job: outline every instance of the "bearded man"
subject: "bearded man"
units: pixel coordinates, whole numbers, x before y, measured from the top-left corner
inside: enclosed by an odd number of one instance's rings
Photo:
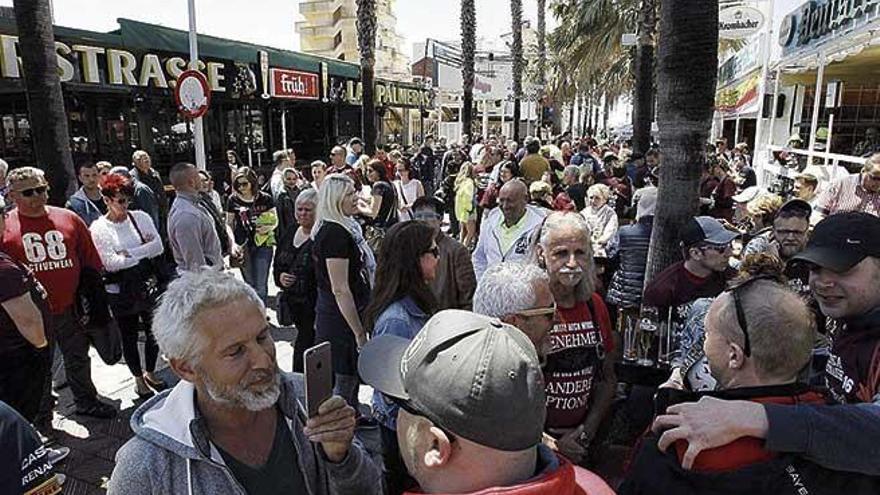
[[[617,382],[613,364],[616,360],[619,346],[615,345],[609,313],[600,295],[595,292],[594,268],[589,229],[584,218],[575,213],[556,212],[548,216],[541,229],[535,252],[538,264],[548,272],[551,290],[557,307],[556,322],[550,333],[550,342],[544,369],[547,401],[547,414],[545,429],[547,442],[575,463],[586,462],[588,455],[596,454],[596,436],[610,411]]]
[[[208,269],[185,273],[170,284],[153,318],[153,333],[160,348],[181,380],[175,387],[149,400],[136,411],[130,422],[136,435],[117,452],[116,465],[109,483],[109,493],[140,494],[265,494],[271,493],[310,494],[381,493],[381,473],[355,438],[355,411],[336,395],[320,405],[317,415],[305,421],[297,414],[297,402],[303,400],[303,375],[281,373],[277,366],[274,343],[267,325],[263,303],[252,288],[228,274]]]

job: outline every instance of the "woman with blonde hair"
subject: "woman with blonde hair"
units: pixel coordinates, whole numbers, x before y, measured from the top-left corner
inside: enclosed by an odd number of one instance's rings
[[[455,180],[454,186],[455,196],[455,214],[461,226],[460,239],[463,245],[470,248],[476,237],[476,210],[475,199],[476,186],[474,168],[471,162],[464,162],[461,166]]]
[[[581,212],[590,229],[594,257],[607,257],[606,246],[618,229],[618,221],[616,213],[608,204],[611,194],[610,188],[603,184],[594,184],[587,189],[588,205]]]
[[[367,243],[360,226],[354,217],[363,207],[359,202],[354,181],[348,176],[341,174],[330,174],[324,180],[318,194],[314,226],[311,232],[313,243],[312,250],[318,289],[315,307],[315,343],[331,342],[332,362],[335,378],[334,393],[341,396],[353,407],[357,408],[358,400],[357,356],[359,349],[367,342],[367,334],[361,317],[369,302],[371,287],[376,267],[375,257]]]

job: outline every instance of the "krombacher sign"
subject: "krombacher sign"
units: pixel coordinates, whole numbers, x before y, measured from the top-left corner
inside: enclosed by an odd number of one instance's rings
[[[780,44],[784,47],[799,47],[808,45],[836,31],[847,28],[852,25],[868,18],[876,16],[880,0],[830,0],[818,1],[814,0],[804,4],[785,18],[780,29],[779,38]]]
[[[56,41],[55,48],[59,74],[61,82],[72,82],[126,86],[152,87],[165,89],[174,87],[178,76],[187,68],[187,60],[177,56],[168,57],[163,60],[159,55],[148,53],[138,57],[126,50],[60,42]],[[0,35],[0,75],[4,78],[21,78],[21,69],[18,51],[18,37],[13,35]],[[205,75],[212,91],[225,92],[225,64],[220,62],[208,62],[198,61],[198,67]],[[99,59],[103,59],[103,64],[99,64]]]

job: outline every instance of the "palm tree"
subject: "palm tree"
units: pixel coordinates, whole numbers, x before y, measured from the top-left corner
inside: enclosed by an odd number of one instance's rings
[[[698,191],[701,168],[704,161],[704,144],[708,138],[713,113],[718,59],[718,2],[702,0],[662,0],[660,8],[660,17],[658,55],[658,123],[663,150],[662,165],[660,169],[658,202],[651,242],[646,277],[648,281],[657,273],[680,258],[678,248],[680,228],[698,212]]]
[[[463,97],[462,116],[463,132],[467,133],[471,132],[473,117],[473,92],[475,73],[476,29],[476,21],[475,0],[461,0],[461,13],[462,57]]]
[[[375,49],[377,25],[376,10],[376,0],[356,0],[357,10],[357,16],[356,25],[358,33],[358,43],[361,61],[362,107],[363,137],[365,145],[365,153],[372,156],[375,151],[377,134],[376,123],[376,112],[374,94]]]
[[[33,139],[35,162],[44,169],[50,186],[50,203],[61,206],[75,190],[74,170],[69,137],[68,123],[57,66],[50,0],[14,0],[13,4],[19,38],[23,69],[23,77],[27,98],[30,127]]]
[[[642,0],[639,12],[638,35],[638,41],[634,63],[635,85],[633,95],[633,135],[633,152],[642,154],[646,153],[650,145],[651,125],[653,121],[654,105],[654,37],[656,29],[656,0]]]
[[[511,0],[512,36],[512,42],[511,53],[513,60],[512,68],[514,104],[513,117],[514,128],[513,133],[513,140],[520,144],[521,97],[522,99],[523,57],[522,32],[522,0]]]

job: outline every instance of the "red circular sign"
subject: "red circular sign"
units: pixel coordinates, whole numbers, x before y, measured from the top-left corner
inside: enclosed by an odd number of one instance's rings
[[[186,70],[179,75],[174,92],[175,100],[179,111],[186,116],[193,119],[203,116],[207,111],[209,107],[211,98],[211,92],[209,84],[205,76],[197,70]]]

